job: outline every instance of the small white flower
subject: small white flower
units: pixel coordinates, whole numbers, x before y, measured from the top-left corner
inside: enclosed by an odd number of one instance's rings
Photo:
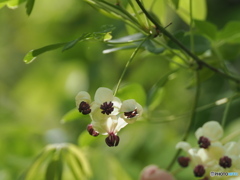
[[[127,125],[127,123],[121,118],[116,117],[118,116],[109,116],[107,117],[106,117],[105,121],[100,122],[98,121],[92,121],[92,123],[91,123],[96,131],[98,131],[100,134],[105,135],[113,133],[116,135],[120,130],[121,129]]]
[[[107,145],[111,147],[113,146],[117,146],[120,140],[120,139],[117,135],[118,132],[129,123],[133,123],[136,119],[142,115],[143,110],[142,106],[132,99],[127,100],[122,103],[121,100],[113,95],[113,91],[107,88],[101,87],[97,89],[97,90],[94,96],[94,100],[92,103],[90,95],[84,91],[79,92],[75,99],[76,101],[76,105],[79,111],[83,114],[89,114],[92,120],[91,124],[87,125],[87,129],[90,135],[94,136],[98,136],[100,134],[105,135],[109,135],[105,140]]]
[[[210,121],[206,123],[200,128],[198,129],[197,130],[195,133],[196,138],[198,139],[202,136],[206,137],[211,141],[216,141],[220,139],[223,135],[223,130],[221,126],[218,122],[214,121]]]
[[[123,115],[122,116],[125,121],[130,124],[130,123],[134,123],[142,114],[143,109],[141,105],[137,103],[134,99],[131,99],[123,101],[122,106],[120,110],[120,112],[123,112]]]
[[[79,112],[80,112],[85,115],[90,113],[91,111],[90,105],[91,101],[91,97],[90,97],[89,93],[88,93],[85,91],[80,91],[75,98],[76,104],[77,109],[78,107]]]
[[[120,99],[116,97],[113,95],[113,91],[107,88],[101,87],[99,88],[98,88],[95,94],[94,98],[94,102],[92,106],[93,106],[93,111],[98,110],[100,109],[102,114],[110,115],[117,115],[122,104]]]

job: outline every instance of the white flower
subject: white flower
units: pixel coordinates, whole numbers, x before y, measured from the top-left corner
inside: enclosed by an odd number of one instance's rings
[[[218,122],[214,121],[210,121],[206,123],[200,128],[198,129],[197,130],[195,133],[196,138],[198,139],[202,136],[206,137],[211,141],[216,141],[220,139],[223,135],[223,130],[221,126]]]
[[[101,87],[99,88],[98,88],[96,92],[94,97],[93,110],[94,111],[98,109],[100,109],[102,114],[110,115],[117,115],[122,104],[121,103],[120,99],[116,97],[113,95],[113,91],[107,88]]]
[[[96,121],[92,121],[92,123],[91,123],[96,131],[97,131],[101,134],[105,135],[113,133],[116,135],[120,130],[121,129],[127,125],[127,123],[121,118],[116,117],[118,116],[108,116],[105,121],[101,122]]]
[[[120,112],[123,112],[123,115],[122,116],[124,120],[128,123],[134,123],[137,119],[137,118],[141,116],[142,114],[143,109],[141,105],[137,103],[134,99],[131,99],[123,101],[122,106],[120,110]]]
[[[85,91],[80,91],[75,98],[76,104],[77,109],[78,107],[79,112],[80,112],[85,115],[90,113],[91,111],[90,107],[91,99],[90,94]]]
[[[117,135],[118,132],[129,123],[133,123],[137,118],[141,116],[142,112],[142,106],[132,99],[124,101],[122,105],[121,100],[113,95],[113,91],[107,88],[101,87],[97,89],[97,90],[94,96],[94,100],[92,103],[90,95],[84,91],[79,92],[75,99],[76,99],[76,105],[79,111],[83,114],[89,114],[92,120],[91,124],[87,125],[87,129],[90,135],[94,136],[98,136],[100,134],[105,135],[109,135],[105,140],[107,145],[111,147],[113,146],[117,146],[120,140],[120,139]]]

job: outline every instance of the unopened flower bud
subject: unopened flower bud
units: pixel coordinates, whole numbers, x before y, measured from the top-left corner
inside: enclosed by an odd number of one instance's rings
[[[154,165],[150,165],[146,167],[142,170],[140,177],[140,180],[174,180],[173,176],[165,171],[158,168],[158,167]]]

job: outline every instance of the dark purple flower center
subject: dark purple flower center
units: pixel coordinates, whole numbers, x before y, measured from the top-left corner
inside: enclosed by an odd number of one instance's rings
[[[178,158],[178,162],[180,166],[185,167],[187,167],[189,164],[190,158],[188,157],[184,157],[182,156]]]
[[[92,125],[93,124],[89,124],[87,127],[87,131],[88,131],[90,135],[95,136],[95,137],[99,135],[100,134],[96,131],[94,129]]]
[[[102,111],[100,111],[104,114],[108,114],[106,115],[112,114],[110,113],[114,110],[113,103],[112,102],[106,103],[108,102],[104,102],[100,107],[101,110],[102,108]]]
[[[80,112],[85,115],[89,114],[91,112],[90,105],[87,103],[83,101],[79,104],[79,109],[78,107],[79,112]]]
[[[202,148],[207,149],[211,144],[210,140],[207,138],[203,136],[201,136],[198,141],[199,147]]]
[[[128,117],[126,118],[132,118],[136,116],[138,113],[136,108],[135,110],[128,112],[124,112],[124,115]]]
[[[224,168],[230,168],[232,164],[232,162],[231,158],[227,157],[229,156],[225,156],[221,158],[220,157],[219,164],[220,166]]]
[[[117,146],[118,145],[120,140],[119,136],[118,136],[113,133],[109,133],[109,135],[105,140],[106,144],[110,147]]]
[[[201,165],[197,165],[194,169],[194,173],[195,177],[201,177],[205,174],[205,170],[203,166]]]

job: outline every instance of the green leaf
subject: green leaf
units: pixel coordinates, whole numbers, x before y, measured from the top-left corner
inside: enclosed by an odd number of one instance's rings
[[[81,169],[84,175],[84,176],[89,177],[92,175],[91,169],[87,159],[86,158],[84,154],[77,146],[73,145],[69,145],[69,150],[70,150],[72,154],[75,158],[77,162],[79,169]]]
[[[114,44],[116,43],[117,44],[129,43],[137,41],[141,41],[145,39],[146,36],[141,33],[137,33],[135,34],[126,36],[116,39],[109,40],[108,42]]]
[[[209,40],[203,36],[199,35],[194,35],[194,52],[199,55],[203,53],[211,48],[211,45]],[[183,45],[189,49],[191,49],[190,35],[184,35],[186,34],[182,31],[179,31],[175,36]],[[170,41],[168,44],[169,44],[169,46],[175,49],[180,49],[177,45]]]
[[[35,159],[33,163],[31,165],[18,179],[19,180],[29,180],[36,179],[36,178],[39,174],[39,170],[46,160],[50,158],[48,157],[52,157],[53,153],[55,149],[53,147],[49,146],[47,146]]]
[[[90,135],[88,132],[89,131],[84,131],[79,135],[78,139],[78,143],[80,147],[87,147],[93,144],[95,144],[95,142],[99,140],[99,137],[95,137]]]
[[[64,159],[65,159],[68,166],[72,174],[76,180],[80,180],[84,179],[84,175],[81,169],[79,169],[78,164],[76,161],[75,157],[73,155],[69,150],[65,150],[64,153],[65,151],[64,155]]]
[[[45,177],[46,180],[54,180],[55,179],[55,175],[57,167],[57,161],[55,160],[53,160],[48,164],[46,172]]]
[[[27,15],[30,15],[32,11],[34,6],[35,0],[27,0],[26,7],[26,11]]]
[[[64,115],[61,120],[61,123],[72,122],[70,121],[78,120],[82,117],[85,116],[76,109],[78,108],[75,108],[71,110]]]
[[[160,104],[162,99],[163,89],[163,88],[168,81],[170,76],[171,75],[177,71],[179,69],[175,69],[175,70],[169,72],[160,78],[151,88],[148,93],[147,100],[147,106],[149,106],[149,110],[151,111],[152,110]]]
[[[179,4],[179,0],[171,0],[176,10],[177,8],[178,10]]]
[[[57,49],[63,46],[66,43],[57,43],[59,44],[54,44],[46,46],[43,47],[38,49],[32,50],[26,54],[26,56],[24,58],[24,62],[28,64],[32,62],[37,56],[46,52],[49,51]]]
[[[123,46],[114,48],[108,49],[103,50],[103,54],[106,54],[118,51],[123,50],[129,49],[133,49],[139,46],[135,45],[126,45],[128,46]]]
[[[207,15],[207,9],[206,0],[192,0],[192,5],[193,19],[196,20],[205,20]],[[188,0],[182,0],[180,1],[179,2],[179,7],[177,11],[177,14],[188,24],[190,24],[190,9],[189,11],[190,1]]]
[[[32,50],[26,54],[26,55],[24,58],[24,62],[27,63],[27,64],[32,62],[37,56],[46,52],[49,51],[57,49],[61,47],[63,47],[62,51],[68,50],[69,49],[76,45],[79,41],[80,42],[88,40],[92,40],[103,41],[105,40],[105,38],[109,38],[109,35],[106,37],[106,34],[108,34],[116,27],[112,26],[104,26],[100,32],[86,33],[83,34],[78,38],[72,41],[65,43],[61,43],[49,45],[38,49]]]
[[[240,26],[240,21],[232,21],[228,23],[227,23],[223,29],[219,32],[218,37],[217,35],[219,41],[222,41],[230,43],[240,43],[240,30],[239,32]]]
[[[7,6],[11,9],[15,9],[16,8],[22,3],[26,1],[27,0],[11,0],[7,2]]]
[[[98,32],[89,33],[85,33],[78,38],[65,44],[65,45],[62,50],[63,51],[64,51],[71,48],[77,44],[79,42],[85,41],[88,40],[105,41],[109,39],[111,39],[111,35],[110,34],[115,28],[116,27],[109,25],[111,26],[104,26],[102,27],[102,31]]]
[[[146,101],[146,94],[144,89],[140,84],[134,83],[132,84],[130,84],[119,89],[118,94],[117,92],[117,97],[118,97],[123,100],[131,99],[135,99],[137,102],[143,106],[145,105]]]
[[[209,39],[214,40],[216,39],[216,36],[218,31],[216,25],[206,21],[195,20],[194,23],[195,21],[195,25],[198,30],[203,34],[207,36]]]
[[[143,45],[144,48],[145,46],[145,49],[152,53],[157,54],[161,53],[166,49],[162,47],[157,47],[151,40],[147,40]]]

